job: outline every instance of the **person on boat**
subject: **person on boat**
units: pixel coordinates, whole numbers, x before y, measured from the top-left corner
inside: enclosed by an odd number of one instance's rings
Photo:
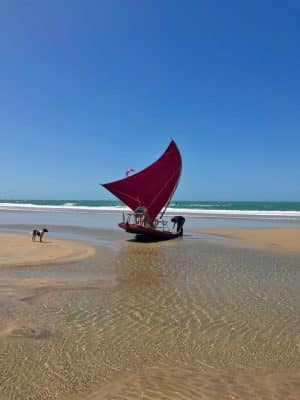
[[[173,228],[171,229],[174,229],[176,224],[176,232],[180,234],[182,237],[183,233],[183,226],[185,222],[185,218],[181,216],[174,216],[171,220],[172,224],[173,222]]]
[[[134,210],[135,220],[136,223],[142,225],[144,220],[144,215],[146,211],[146,208],[141,206],[139,206]]]
[[[148,211],[146,207],[140,205],[140,206],[135,209],[134,211],[136,223],[140,225],[144,225],[146,227],[153,227],[153,223],[148,213]]]

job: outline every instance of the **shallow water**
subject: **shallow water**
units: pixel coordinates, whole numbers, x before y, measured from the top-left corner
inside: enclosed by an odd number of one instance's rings
[[[162,399],[299,399],[300,392],[300,255],[237,247],[221,240],[211,241],[197,236],[154,244],[138,243],[115,236],[110,238],[118,250],[102,252],[92,259],[67,265],[19,268],[0,271],[0,399]]]

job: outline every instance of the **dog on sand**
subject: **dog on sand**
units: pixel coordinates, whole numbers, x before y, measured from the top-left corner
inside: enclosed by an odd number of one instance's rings
[[[35,229],[32,231],[32,241],[34,241],[37,239],[35,238],[39,238],[40,243],[41,242],[43,241],[43,237],[46,232],[48,232],[48,230],[44,228],[44,229],[41,230]]]

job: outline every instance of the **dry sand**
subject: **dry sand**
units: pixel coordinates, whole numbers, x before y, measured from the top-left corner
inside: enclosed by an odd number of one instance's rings
[[[0,233],[0,267],[18,266],[27,265],[33,265],[50,264],[63,262],[64,263],[85,259],[95,254],[95,248],[92,247],[79,241],[74,241],[62,240],[51,238],[45,238],[44,242],[34,241],[31,240],[31,236],[18,234],[4,233]]]
[[[209,228],[197,230],[197,232],[226,237],[241,241],[249,245],[262,247],[275,248],[292,251],[300,251],[300,228],[272,228],[274,229],[266,228]]]

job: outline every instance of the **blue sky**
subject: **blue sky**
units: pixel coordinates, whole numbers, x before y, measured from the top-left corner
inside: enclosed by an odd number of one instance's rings
[[[299,54],[300,32],[300,7],[297,1],[146,1],[134,0],[84,1],[30,0],[21,2],[8,0],[1,2],[0,23],[0,80],[0,198],[89,199],[113,198],[97,183],[122,178],[126,168],[142,169],[160,156],[172,137],[177,143],[183,155],[183,174],[175,197],[179,200],[300,200],[300,58]]]

